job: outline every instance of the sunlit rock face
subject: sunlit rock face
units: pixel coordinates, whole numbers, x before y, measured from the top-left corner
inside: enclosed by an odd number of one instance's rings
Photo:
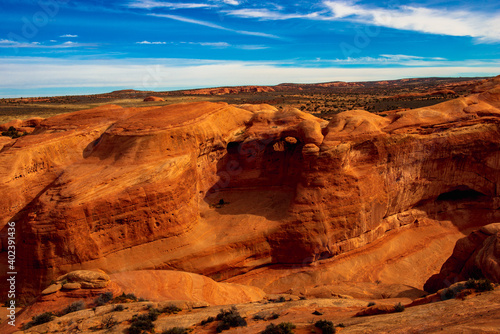
[[[32,134],[6,143],[0,154],[0,177],[2,181],[2,246],[6,249],[6,222],[16,221],[19,271],[23,272],[19,286],[28,294],[37,294],[54,278],[73,270],[100,269],[109,274],[147,269],[174,269],[206,275],[219,280],[272,264],[306,265],[352,251],[382,238],[390,231],[417,225],[426,219],[452,222],[460,231],[498,221],[500,164],[500,89],[496,78],[482,92],[433,106],[397,113],[384,117],[358,110],[341,113],[328,122],[294,109],[279,110],[269,105],[233,105],[204,102],[155,107],[127,108],[111,105],[53,117],[40,121]]]

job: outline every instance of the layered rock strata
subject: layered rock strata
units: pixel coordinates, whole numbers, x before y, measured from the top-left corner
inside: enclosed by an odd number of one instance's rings
[[[62,274],[75,270],[97,268],[109,273],[146,269],[173,269],[209,275],[216,279],[223,279],[271,264],[305,265],[357,249],[383,237],[388,231],[417,224],[425,218],[451,221],[459,231],[499,221],[500,135],[500,79],[496,77],[484,92],[432,106],[383,117],[359,110],[340,113],[328,122],[294,109],[278,110],[270,106],[237,106],[206,102],[144,108],[125,108],[109,106],[52,117],[41,122],[32,134],[7,143],[0,153],[0,177],[2,181],[2,248],[6,249],[6,222],[16,221],[19,271],[23,273],[21,286],[25,293],[37,293]]]

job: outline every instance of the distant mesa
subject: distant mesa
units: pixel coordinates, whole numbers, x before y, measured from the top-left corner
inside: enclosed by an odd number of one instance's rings
[[[166,101],[163,98],[154,96],[149,96],[145,98],[144,97],[144,102],[161,102]]]
[[[266,86],[239,86],[235,87],[224,87],[216,88],[200,89],[183,91],[184,94],[201,95],[224,95],[229,94],[250,93],[273,92],[276,90],[272,87]]]

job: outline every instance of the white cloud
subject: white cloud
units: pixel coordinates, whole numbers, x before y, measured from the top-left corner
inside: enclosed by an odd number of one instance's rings
[[[225,42],[201,42],[199,43],[195,43],[202,46],[206,46],[218,48],[226,48],[231,46],[229,43]]]
[[[347,1],[324,1],[324,3],[330,10],[332,15],[330,19],[337,20],[342,20],[359,22],[379,26],[403,30],[415,31],[425,33],[453,36],[467,36],[475,38],[481,42],[500,42],[500,13],[473,12],[469,10],[451,10],[443,8],[439,9],[411,6],[399,6],[395,8],[389,8],[371,7],[360,5]]]
[[[232,45],[226,42],[173,42],[155,41],[153,42],[145,40],[144,41],[136,42],[136,44],[147,45],[168,45],[166,44],[175,45],[194,45],[215,48],[233,48],[245,50],[259,50],[268,49],[268,46],[260,45]]]
[[[181,9],[188,9],[205,8],[209,8],[214,6],[212,5],[200,3],[178,3],[166,2],[150,0],[137,0],[127,4],[128,7],[133,8],[149,9],[158,8]]]
[[[239,1],[235,0],[222,0],[225,4],[234,5],[235,5],[235,6],[240,4]]]
[[[35,58],[5,57],[0,59],[0,72],[10,80],[0,81],[0,89],[26,89],[56,87],[123,87],[150,90],[165,90],[189,87],[208,87],[232,85],[272,85],[284,82],[311,83],[334,81],[362,81],[395,79],[415,77],[452,76],[491,76],[500,74],[500,60],[492,62],[477,62],[473,65],[458,62],[435,66],[430,62],[426,66],[402,67],[387,66],[377,67],[344,67],[340,66],[324,67],[302,67],[295,65],[283,66],[279,64],[260,62],[228,62],[191,59],[132,59],[110,62],[94,60],[81,60],[77,61],[45,58]]]
[[[79,35],[66,34],[64,35],[62,35],[58,37],[65,38],[77,38],[78,36]]]
[[[143,41],[139,42],[136,42],[136,44],[153,45],[164,45],[168,43],[166,42],[156,41],[152,42],[148,41]]]
[[[240,48],[238,49],[249,50],[260,50],[269,49],[269,47],[268,46],[260,45],[240,45],[236,47]]]
[[[423,57],[419,56],[396,54],[398,55],[384,54],[377,57],[365,57],[353,58],[349,57],[344,59],[318,59],[312,63],[344,65],[391,65],[414,66],[452,66],[457,64],[441,57]]]
[[[232,10],[223,11],[227,14],[233,16],[244,18],[254,18],[264,20],[284,20],[301,18],[302,19],[312,19],[320,17],[318,13],[302,14],[287,14],[274,11],[270,11],[269,9],[255,9],[246,8],[242,9]]]
[[[48,45],[37,42],[20,42],[4,39],[0,39],[0,48],[67,48],[82,47],[95,46],[98,44],[81,43],[77,43],[69,41],[65,42],[61,44],[52,44]]]
[[[165,18],[183,22],[188,23],[204,26],[216,29],[221,30],[237,33],[238,34],[249,35],[268,38],[279,39],[280,37],[271,34],[258,32],[245,31],[232,29],[224,27],[220,25],[205,21],[193,19],[182,16],[166,14],[156,14],[152,13],[148,15],[158,17]]]

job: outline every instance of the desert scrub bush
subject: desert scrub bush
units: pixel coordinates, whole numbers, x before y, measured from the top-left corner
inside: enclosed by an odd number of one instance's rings
[[[113,298],[113,293],[111,292],[107,292],[102,294],[101,294],[94,300],[94,304],[97,306],[101,306],[106,304],[112,300]]]
[[[201,326],[203,326],[209,323],[211,323],[215,321],[215,318],[213,317],[209,317],[206,319],[201,321]]]
[[[283,296],[279,296],[278,298],[274,299],[272,299],[268,300],[273,303],[283,303],[287,301],[285,297]]]
[[[260,333],[264,334],[291,334],[295,333],[293,331],[296,327],[295,325],[289,322],[284,322],[277,325],[274,325],[272,322],[271,324],[267,326],[265,330]]]
[[[154,326],[153,322],[157,320],[160,313],[157,309],[150,309],[147,314],[139,315],[135,315],[132,319],[131,325],[128,329],[128,334],[141,334],[147,332],[154,333]]]
[[[124,310],[124,306],[122,305],[115,305],[112,311],[122,311]]]
[[[395,307],[395,311],[398,312],[403,312],[405,310],[405,306],[403,305],[400,302],[398,303],[393,307]]]
[[[8,130],[1,133],[2,136],[7,136],[13,138],[11,139],[15,139],[28,134],[25,132],[22,133],[16,130],[18,129],[14,128],[16,127],[10,126]]]
[[[160,313],[171,314],[175,314],[182,311],[182,309],[172,304],[171,304],[164,307],[159,311]]]
[[[228,310],[221,309],[220,313],[218,314],[216,318],[219,322],[216,329],[217,333],[227,330],[234,327],[242,327],[247,326],[246,319],[242,318],[235,306]]]
[[[79,301],[73,302],[73,303],[69,305],[60,312],[61,317],[63,315],[78,311],[85,309],[85,305],[83,301],[81,300]]]
[[[145,332],[154,333],[154,329],[155,325],[154,326],[153,321],[149,316],[149,314],[145,315],[134,316],[132,319],[131,325],[128,329],[128,333],[131,334],[142,334]]]
[[[130,293],[128,294],[122,293],[122,295],[116,297],[111,301],[114,303],[126,303],[130,301],[138,301],[138,299],[135,295],[135,294]]]
[[[280,314],[274,312],[270,315],[269,319],[271,320],[275,320],[279,318],[280,316]]]
[[[333,322],[325,320],[318,320],[314,325],[315,327],[320,329],[322,332],[322,334],[334,334],[336,331]]]
[[[450,299],[455,298],[456,294],[456,293],[453,289],[447,288],[443,290],[441,294],[441,298],[442,300],[446,300]]]
[[[253,320],[275,320],[279,318],[280,316],[280,314],[274,312],[269,315],[265,315],[261,313],[256,314],[253,316]]]
[[[487,279],[477,279],[479,280],[474,279],[470,279],[465,283],[466,288],[470,289],[474,289],[479,292],[490,291],[494,290],[494,287],[491,281]]]
[[[101,328],[106,329],[110,329],[117,325],[117,322],[113,315],[106,315],[108,316],[104,316],[101,321]]]
[[[162,334],[188,334],[192,331],[186,328],[180,327],[173,327],[175,328],[168,329],[162,332]]]
[[[45,312],[41,314],[33,317],[32,316],[32,320],[23,326],[22,330],[26,330],[32,327],[52,321],[55,317],[55,315],[51,312]]]

